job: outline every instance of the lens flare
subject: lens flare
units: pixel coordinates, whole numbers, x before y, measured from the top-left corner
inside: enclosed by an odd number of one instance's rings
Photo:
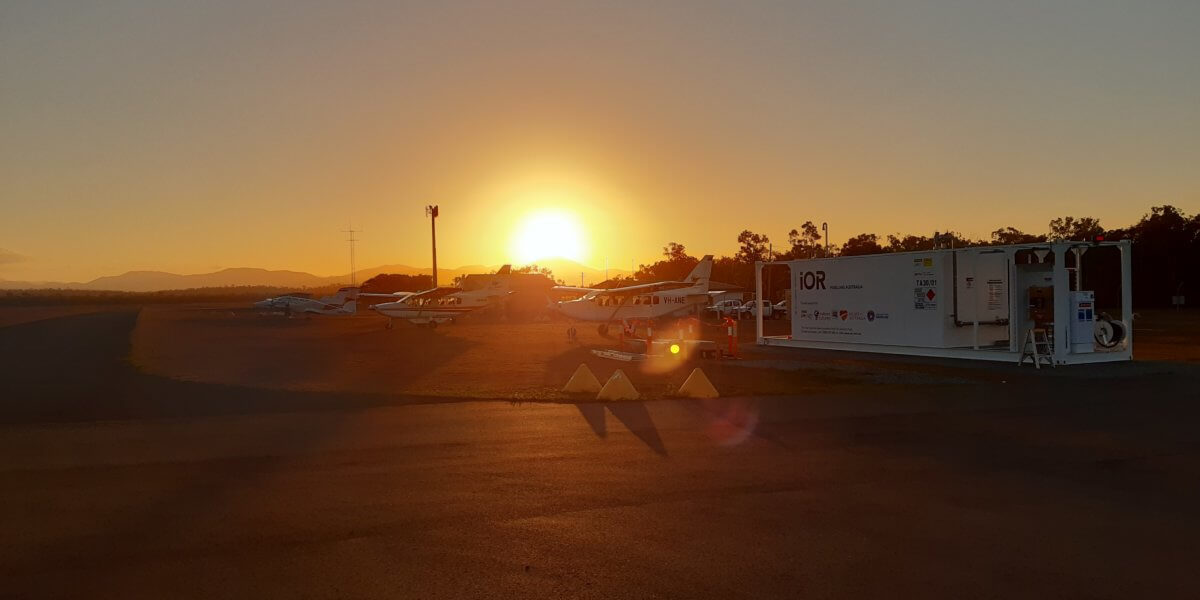
[[[746,441],[755,431],[759,422],[759,411],[756,401],[744,399],[732,399],[718,398],[703,401],[702,405],[708,417],[707,433],[714,442],[724,446],[736,446]]]

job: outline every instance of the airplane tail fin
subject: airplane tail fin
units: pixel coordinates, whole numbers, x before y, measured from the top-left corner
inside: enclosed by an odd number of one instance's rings
[[[705,255],[691,272],[686,276],[685,281],[693,283],[702,283],[707,285],[710,278],[713,265],[713,255]]]
[[[332,296],[322,299],[321,301],[328,304],[342,305],[348,300],[356,300],[360,289],[356,287],[342,287]]]

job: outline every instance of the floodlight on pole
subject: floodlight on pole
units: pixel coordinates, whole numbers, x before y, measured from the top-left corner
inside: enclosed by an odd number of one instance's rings
[[[436,250],[436,220],[439,215],[439,209],[438,205],[427,205],[425,208],[426,215],[431,218],[431,233],[432,255],[432,283],[434,288],[438,287],[437,261]]]
[[[361,230],[354,230],[351,224],[347,230],[342,230],[342,232],[348,234],[347,241],[350,246],[350,286],[355,288],[356,284],[355,248],[355,244],[357,240],[354,235],[356,233],[361,232]]]

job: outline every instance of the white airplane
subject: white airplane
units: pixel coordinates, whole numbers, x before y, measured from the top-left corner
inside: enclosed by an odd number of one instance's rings
[[[337,316],[354,315],[356,311],[356,299],[358,295],[358,287],[342,287],[333,296],[317,299],[300,296],[282,296],[265,299],[253,304],[256,310],[282,311],[286,315],[315,314]]]
[[[371,309],[389,318],[387,328],[393,327],[393,319],[400,318],[416,324],[434,328],[440,323],[451,322],[457,318],[475,310],[487,306],[512,293],[504,277],[487,276],[487,284],[475,289],[466,290],[456,287],[440,287],[415,293],[400,292],[396,294],[409,294],[396,301],[372,305]],[[506,276],[511,274],[511,265],[504,265],[495,275]]]
[[[360,293],[359,297],[372,297],[389,298],[396,302],[401,301],[420,292],[417,292],[398,291],[400,292],[386,293]]]
[[[684,280],[644,284],[610,289],[601,289],[561,286],[551,288],[556,292],[583,294],[577,299],[558,302],[551,307],[569,318],[577,320],[600,322],[599,331],[603,334],[607,333],[608,323],[662,318],[686,309],[694,305],[707,305],[709,301],[708,290],[713,261],[712,255],[706,255],[688,275]]]

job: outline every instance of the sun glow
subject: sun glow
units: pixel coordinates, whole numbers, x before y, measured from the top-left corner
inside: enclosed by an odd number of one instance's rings
[[[543,211],[528,215],[519,224],[512,239],[512,252],[516,260],[526,263],[546,258],[559,257],[579,261],[583,259],[584,245],[583,234],[577,218],[574,214],[562,211]]]

